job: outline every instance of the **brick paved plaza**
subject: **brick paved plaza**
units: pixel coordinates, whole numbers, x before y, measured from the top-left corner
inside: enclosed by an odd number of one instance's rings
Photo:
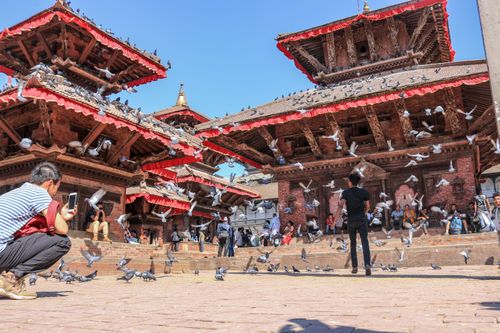
[[[435,271],[426,267],[401,269],[395,273],[376,271],[370,279],[360,275],[352,277],[347,270],[338,270],[331,274],[321,273],[307,275],[263,274],[255,276],[230,271],[223,282],[215,281],[213,272],[204,271],[197,277],[191,274],[160,275],[157,281],[149,283],[135,279],[129,284],[107,275],[87,284],[66,284],[40,278],[36,286],[40,298],[33,301],[16,301],[0,298],[2,332],[213,332],[455,332],[500,332],[500,270],[495,266],[459,266]]]

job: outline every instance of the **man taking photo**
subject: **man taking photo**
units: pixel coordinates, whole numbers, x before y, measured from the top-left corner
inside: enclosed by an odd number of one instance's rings
[[[67,203],[59,210],[59,203],[52,199],[57,192],[61,181],[61,175],[56,166],[51,163],[43,162],[36,166],[32,171],[30,181],[15,189],[0,196],[0,272],[4,272],[0,278],[0,296],[5,296],[18,300],[36,298],[36,293],[27,291],[24,282],[24,276],[48,269],[70,250],[71,242],[67,236],[68,228],[68,222],[77,214],[76,210],[69,212]]]

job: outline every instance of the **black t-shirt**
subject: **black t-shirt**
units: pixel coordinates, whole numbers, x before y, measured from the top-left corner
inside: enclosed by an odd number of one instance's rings
[[[369,193],[364,189],[356,187],[351,188],[343,191],[341,198],[345,200],[346,204],[348,219],[348,223],[354,223],[364,221],[368,221],[365,212],[365,202],[369,200]]]

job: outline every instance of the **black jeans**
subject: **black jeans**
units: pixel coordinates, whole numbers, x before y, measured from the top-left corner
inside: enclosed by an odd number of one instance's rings
[[[368,223],[365,221],[359,221],[355,222],[348,222],[348,229],[350,240],[351,260],[353,269],[358,267],[356,247],[356,234],[359,233],[361,238],[363,253],[365,267],[371,267],[371,261],[369,245],[368,238]]]
[[[65,236],[55,235],[52,236],[44,233],[37,233],[20,238],[9,243],[6,247],[0,254],[0,272],[7,271],[13,272],[18,277],[22,277],[28,274],[42,271],[47,269],[54,264],[70,250],[71,246],[71,242],[69,238]]]

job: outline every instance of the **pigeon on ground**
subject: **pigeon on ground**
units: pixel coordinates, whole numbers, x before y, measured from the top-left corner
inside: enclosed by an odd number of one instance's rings
[[[125,273],[126,274],[118,278],[116,279],[118,280],[125,280],[128,284],[130,280],[134,278],[136,274],[136,270],[129,270]]]
[[[38,277],[36,273],[32,273],[31,275],[30,273],[29,281],[29,285],[32,286],[36,284]]]
[[[216,269],[215,275],[215,279],[218,281],[224,281],[224,275],[223,271],[220,267]]]
[[[307,254],[305,248],[302,248],[301,253],[301,259],[303,262],[307,262]]]
[[[323,272],[332,272],[334,269],[328,264],[323,268]]]
[[[292,265],[292,266],[293,273],[300,273],[300,270],[296,268],[296,267]]]
[[[430,264],[433,270],[440,270],[441,268],[441,267],[435,264],[432,263]]]
[[[194,273],[195,276],[199,276],[200,272],[198,268],[195,268]]]
[[[165,261],[165,265],[169,267],[172,267],[172,265],[174,262],[178,262],[178,261],[174,256],[172,251],[170,250],[168,250],[167,253],[167,257]]]

